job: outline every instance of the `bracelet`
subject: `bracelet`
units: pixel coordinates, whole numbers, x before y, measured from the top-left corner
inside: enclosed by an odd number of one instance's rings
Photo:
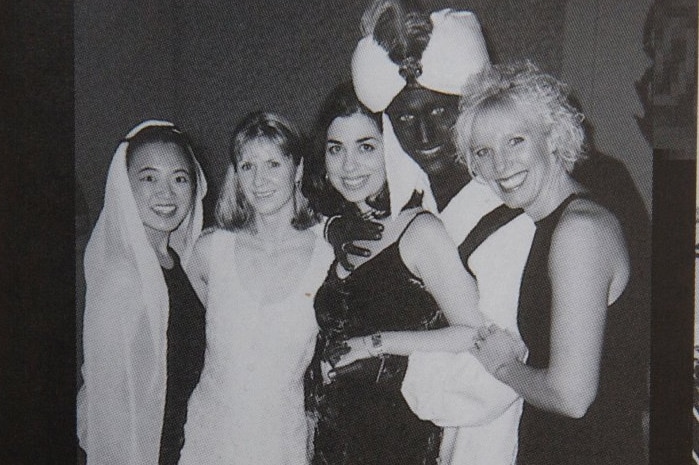
[[[363,340],[369,354],[373,357],[381,357],[384,355],[382,339],[382,336],[380,332],[377,332],[369,336],[364,336]],[[366,337],[370,337],[370,343],[367,343]]]

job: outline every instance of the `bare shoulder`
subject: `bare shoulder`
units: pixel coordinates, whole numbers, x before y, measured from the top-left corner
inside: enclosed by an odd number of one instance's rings
[[[625,247],[621,225],[616,217],[608,210],[602,206],[585,198],[573,200],[563,213],[553,237],[553,242],[569,242],[576,243],[582,246],[593,245],[597,247],[605,246],[614,247]]]
[[[605,208],[587,199],[577,199],[570,204],[561,217],[552,238],[549,266],[555,276],[567,276],[568,272],[578,276],[589,273],[588,280],[609,278],[611,280],[612,292],[616,296],[625,285],[629,275],[629,257],[621,227],[617,218]]]
[[[424,240],[425,238],[435,234],[442,234],[446,235],[446,230],[441,220],[433,214],[429,212],[422,212],[417,214],[407,227],[404,233],[404,237],[410,241],[415,240]]]
[[[431,213],[423,213],[417,215],[408,226],[399,245],[401,253],[406,264],[415,264],[420,268],[418,264],[426,261],[438,263],[445,255],[452,254],[456,248],[451,238],[448,234],[441,220]]]
[[[201,234],[197,240],[195,244],[195,249],[209,250],[213,241],[213,238],[217,229],[210,227],[203,230]]]
[[[187,268],[188,274],[201,277],[206,276],[208,268],[209,257],[210,257],[216,230],[213,228],[208,228],[204,230],[195,243],[191,259],[189,261]]]

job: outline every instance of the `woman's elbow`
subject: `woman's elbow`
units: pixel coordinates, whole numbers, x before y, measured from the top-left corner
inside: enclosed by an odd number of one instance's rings
[[[562,402],[560,412],[563,415],[571,418],[578,419],[584,417],[592,403],[592,400],[579,398],[577,399],[572,399]]]
[[[567,388],[557,389],[558,408],[557,409],[559,413],[567,417],[578,419],[583,418],[596,398],[597,391],[596,386],[594,388],[582,389],[571,388],[571,386],[567,386]]]

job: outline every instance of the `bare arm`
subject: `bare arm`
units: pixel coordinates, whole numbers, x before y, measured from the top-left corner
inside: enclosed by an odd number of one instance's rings
[[[185,270],[196,293],[203,305],[206,307],[207,303],[209,275],[209,265],[213,237],[213,233],[204,233],[198,239],[194,247],[191,258]]]
[[[407,356],[417,351],[424,352],[462,352],[471,349],[479,326],[483,324],[484,320],[477,307],[478,295],[475,281],[465,270],[458,255],[457,249],[439,220],[431,215],[420,215],[409,226],[399,244],[401,256],[408,268],[423,281],[426,289],[434,298],[451,326],[443,329],[428,331],[402,331],[382,333],[383,353]],[[342,366],[355,360],[372,356],[367,341],[362,338],[354,338],[347,342],[353,350],[337,365]]]
[[[502,357],[500,362],[492,362],[503,354],[493,355],[508,337],[501,329],[486,338],[478,356],[486,360],[484,364],[497,378],[509,385],[529,402],[540,408],[576,418],[582,417],[596,397],[607,307],[622,291],[628,278],[629,266],[625,245],[618,222],[610,213],[588,202],[576,202],[564,215],[553,236],[548,266],[552,289],[551,337],[550,360],[547,368],[537,369],[527,366],[510,355]]]

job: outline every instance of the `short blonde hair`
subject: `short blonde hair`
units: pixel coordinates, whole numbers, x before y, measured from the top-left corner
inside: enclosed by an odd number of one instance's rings
[[[247,115],[236,127],[231,137],[230,156],[225,179],[218,200],[215,211],[215,216],[218,227],[232,231],[244,229],[255,231],[254,212],[242,189],[237,171],[237,165],[242,149],[247,143],[259,139],[265,139],[279,146],[282,151],[293,160],[295,166],[299,167],[306,147],[305,140],[298,129],[283,117],[272,113],[254,112]],[[294,188],[294,215],[291,219],[291,223],[295,229],[304,230],[319,222],[319,216],[310,207],[308,201],[303,195],[299,186]]]
[[[472,168],[471,135],[473,120],[478,111],[504,102],[523,103],[536,112],[534,117],[539,119],[547,131],[547,143],[569,174],[576,164],[587,157],[587,150],[583,125],[584,116],[570,103],[568,86],[550,75],[543,72],[529,60],[512,64],[492,65],[472,77],[464,87],[459,106],[459,116],[455,125],[455,136],[459,157],[467,164],[472,175],[476,175]]]

